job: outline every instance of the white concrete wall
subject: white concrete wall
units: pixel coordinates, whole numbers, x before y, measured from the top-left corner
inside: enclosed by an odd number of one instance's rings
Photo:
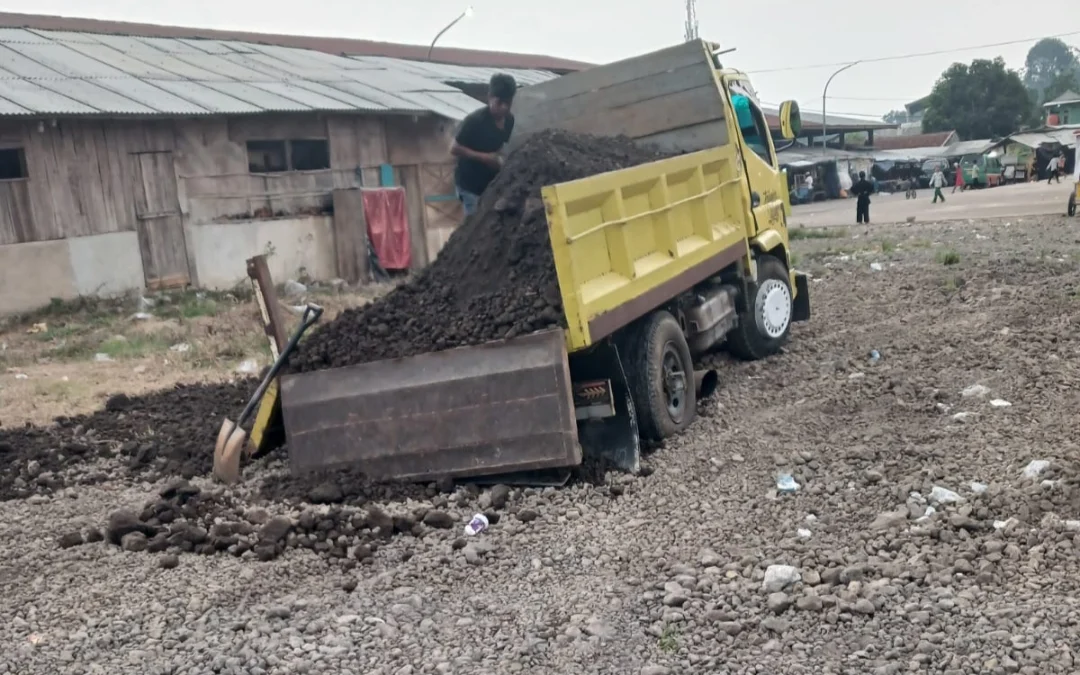
[[[186,229],[189,244],[194,256],[198,282],[201,287],[221,290],[230,289],[247,280],[246,260],[254,255],[267,254],[270,273],[277,284],[300,275],[302,269],[315,280],[328,280],[336,277],[336,262],[332,231],[332,216],[303,216],[269,220],[238,221],[227,223],[199,225],[188,225]]]
[[[59,240],[6,245],[0,246],[0,314],[26,312],[47,305],[54,298],[67,300],[82,296],[105,296],[121,294],[144,286],[143,268],[136,233],[121,232]]]
[[[145,279],[137,232],[117,232],[101,235],[75,238],[67,240],[75,290],[78,295],[89,296],[116,295],[144,286]]]

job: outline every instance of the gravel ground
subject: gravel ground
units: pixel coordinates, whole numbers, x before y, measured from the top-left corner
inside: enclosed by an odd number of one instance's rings
[[[722,385],[690,433],[669,442],[648,459],[647,476],[608,475],[608,483],[551,490],[388,489],[329,484],[308,492],[308,503],[266,498],[266,486],[281,484],[282,461],[257,466],[242,486],[227,492],[197,477],[189,484],[146,483],[100,458],[77,470],[105,474],[105,480],[0,503],[0,644],[5,645],[0,673],[596,673],[656,675],[683,673],[1073,673],[1080,664],[1080,485],[1075,465],[1080,298],[1080,248],[1074,220],[1050,218],[861,229],[843,238],[798,241],[801,266],[813,272],[813,320],[797,327],[789,351],[764,363],[735,364],[718,355]],[[462,526],[477,511],[499,520],[478,537],[463,537]],[[778,495],[776,478],[789,472],[801,488]],[[93,538],[140,529],[120,546]],[[182,534],[155,537],[154,527]]]

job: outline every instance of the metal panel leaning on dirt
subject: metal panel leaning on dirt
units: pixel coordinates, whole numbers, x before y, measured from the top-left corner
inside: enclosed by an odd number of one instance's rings
[[[310,373],[285,375],[281,382],[282,407],[289,436],[288,448],[293,473],[355,466],[371,479],[423,480],[427,478],[477,476],[571,466],[581,463],[568,362],[561,330],[550,330],[505,341]]]
[[[582,350],[740,259],[750,260],[745,225],[745,188],[734,145],[728,145],[547,187],[542,189],[557,274],[568,326],[567,345],[568,351]]]

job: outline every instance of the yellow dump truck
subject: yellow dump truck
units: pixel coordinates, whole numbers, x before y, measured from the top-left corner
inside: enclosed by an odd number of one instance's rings
[[[521,90],[515,103],[517,141],[541,129],[558,128],[597,134],[618,134],[683,153],[660,161],[542,188],[567,328],[466,348],[313,373],[287,375],[282,381],[282,401],[291,462],[294,471],[355,466],[374,479],[426,479],[530,472],[567,469],[594,452],[629,472],[638,469],[640,438],[660,440],[686,429],[695,418],[698,389],[707,378],[694,372],[694,357],[724,343],[736,356],[755,360],[777,353],[788,339],[792,322],[810,318],[806,277],[794,271],[788,246],[786,177],[779,168],[767,118],[745,74],[721,68],[713,45],[698,41],[576,73]],[[798,134],[798,108],[789,103],[779,111],[785,138]]]

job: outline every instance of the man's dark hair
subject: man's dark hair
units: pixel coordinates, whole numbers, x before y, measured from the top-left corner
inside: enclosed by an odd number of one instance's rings
[[[511,75],[503,73],[498,73],[491,77],[489,85],[489,96],[496,98],[507,103],[512,102],[517,89],[517,85],[515,79]]]
[[[859,172],[859,176],[861,179],[865,179],[866,175],[865,171],[861,171]]]

